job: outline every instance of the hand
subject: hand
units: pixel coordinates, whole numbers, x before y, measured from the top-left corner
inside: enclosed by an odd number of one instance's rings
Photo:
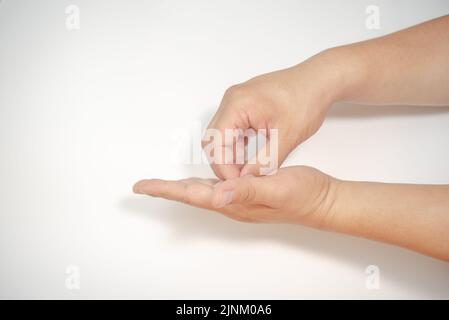
[[[294,67],[260,76],[227,90],[220,107],[208,127],[223,131],[227,129],[279,129],[279,165],[291,150],[318,130],[329,107],[336,101],[348,101],[375,104],[398,104],[445,105],[449,103],[447,74],[449,46],[448,35],[449,15],[384,37],[347,46],[327,50]],[[337,180],[317,170],[303,166],[284,168],[270,176],[254,177],[259,174],[259,165],[248,164],[242,165],[212,164],[213,168],[218,177],[227,181],[193,179],[176,181],[142,180],[133,187],[135,192],[181,201],[199,207],[216,210],[234,219],[245,221],[298,223],[399,245],[449,262],[449,185],[429,185],[395,184]],[[229,145],[222,145],[222,152]]]
[[[143,180],[135,184],[133,189],[135,193],[144,194],[179,201],[194,206],[218,211],[231,218],[242,221],[253,222],[301,223],[306,225],[322,227],[332,204],[333,186],[337,181],[331,177],[313,168],[302,166],[295,166],[280,169],[275,175],[257,177],[248,175],[223,181],[212,179],[205,179],[193,178],[176,181],[158,180],[160,179]]]
[[[342,55],[329,50],[315,56],[294,67],[270,73],[256,77],[244,83],[231,87],[226,91],[219,108],[208,127],[219,130],[224,137],[225,129],[252,129],[256,130],[263,129],[267,132],[271,129],[278,129],[278,165],[280,165],[295,147],[315,133],[320,127],[331,104],[338,99],[344,84],[348,82],[348,78],[342,75],[351,69],[347,66],[342,67],[340,63]],[[260,162],[253,164],[211,164],[215,174],[221,179],[228,179],[250,174],[258,176],[261,168]],[[225,153],[224,149],[230,147],[223,144],[218,152]],[[203,147],[207,144],[203,140]]]

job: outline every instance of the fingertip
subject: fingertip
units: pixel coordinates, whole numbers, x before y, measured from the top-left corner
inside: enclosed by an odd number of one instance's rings
[[[239,178],[240,172],[239,168],[234,165],[228,164],[229,165],[224,164],[222,165],[213,165],[212,167],[214,172],[218,178],[222,180],[226,180],[235,178]]]
[[[133,193],[138,194],[143,194],[143,192],[142,187],[146,180],[141,180],[139,181],[134,184],[132,188],[133,192]]]
[[[259,176],[259,166],[255,165],[247,165],[245,166],[244,166],[240,172],[240,173],[239,177],[243,177],[249,175],[255,176]]]
[[[155,179],[145,179],[137,182],[133,187],[133,192],[137,194],[144,194],[154,196],[159,188],[161,188],[161,184],[157,182],[163,182],[163,180]]]

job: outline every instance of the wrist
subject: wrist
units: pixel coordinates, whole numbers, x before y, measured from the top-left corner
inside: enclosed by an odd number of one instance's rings
[[[355,95],[363,89],[363,85],[367,76],[367,65],[355,45],[348,45],[346,46],[336,47],[324,50],[311,58],[317,69],[315,72],[319,72],[321,77],[320,81],[320,85],[325,92],[322,96],[327,98],[329,107],[334,103],[347,101],[351,101]]]
[[[365,216],[366,204],[368,200],[365,195],[366,193],[366,182],[348,181],[336,179],[333,179],[332,188],[333,189],[329,207],[327,211],[327,218],[325,228],[330,231],[351,234],[360,234],[365,224],[362,220]]]
[[[343,213],[349,208],[344,208],[349,202],[346,198],[347,190],[349,186],[347,181],[337,179],[330,176],[328,178],[328,186],[326,192],[325,200],[322,204],[320,208],[320,214],[323,218],[321,225],[321,229],[332,231],[341,231],[342,224],[342,220],[344,220]]]
[[[340,204],[343,185],[346,181],[339,180],[326,174],[323,174],[322,185],[320,193],[316,198],[316,202],[313,210],[314,214],[307,215],[309,219],[300,223],[316,228],[331,231],[335,231],[340,219]]]

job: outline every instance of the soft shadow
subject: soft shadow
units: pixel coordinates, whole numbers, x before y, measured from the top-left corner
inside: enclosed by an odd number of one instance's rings
[[[187,241],[195,238],[218,239],[228,242],[273,242],[322,255],[351,265],[362,272],[369,264],[375,264],[380,267],[383,279],[391,279],[403,287],[417,289],[422,292],[428,292],[433,296],[449,296],[449,263],[444,262],[403,249],[388,245],[374,242],[369,240],[292,225],[258,224],[251,224],[234,221],[219,214],[173,202],[141,196],[136,196],[123,199],[120,204],[121,209],[126,213],[139,215],[166,225],[173,229],[173,241]]]
[[[449,106],[438,107],[422,106],[406,106],[392,105],[388,106],[368,105],[363,105],[347,103],[337,103],[332,108],[328,114],[328,118],[374,118],[397,117],[402,117],[406,116],[415,117],[419,116],[419,117],[432,115],[449,113]]]

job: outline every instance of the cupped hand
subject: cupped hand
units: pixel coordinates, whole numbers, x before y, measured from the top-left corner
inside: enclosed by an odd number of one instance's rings
[[[224,137],[226,129],[243,130],[252,129],[256,131],[262,129],[269,133],[270,129],[276,129],[278,133],[278,165],[280,165],[294,148],[312,135],[319,129],[330,106],[338,97],[340,91],[342,73],[336,59],[331,52],[325,51],[291,68],[262,75],[240,84],[233,86],[226,91],[218,110],[209,125],[207,129],[217,129]],[[235,178],[246,174],[259,175],[262,164],[258,161],[256,154],[254,162],[243,164],[236,163],[230,164],[214,163],[210,164],[216,175],[221,179]],[[223,143],[220,150],[216,151],[224,155],[225,149],[231,147]],[[207,141],[203,141],[203,147],[207,145]]]
[[[314,226],[323,226],[332,204],[333,188],[337,180],[313,168],[302,166],[295,166],[280,169],[273,175],[259,177],[248,175],[223,181],[211,179],[192,178],[174,181],[154,179],[140,181],[134,185],[133,189],[135,193],[148,195],[182,202],[190,205],[220,212],[231,218],[242,221],[253,222],[298,223]]]

